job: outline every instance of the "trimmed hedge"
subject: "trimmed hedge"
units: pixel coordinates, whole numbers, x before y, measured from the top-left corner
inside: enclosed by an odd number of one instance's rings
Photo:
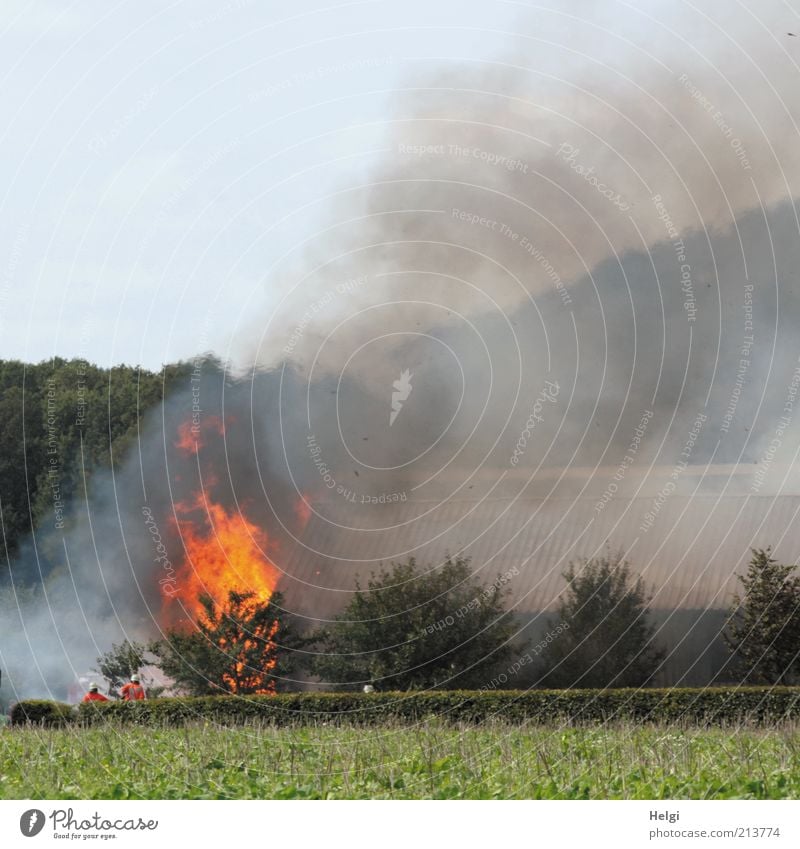
[[[18,702],[11,708],[10,721],[11,725],[32,724],[47,727],[61,727],[75,722],[78,717],[77,707],[59,702],[44,700],[29,700]]]
[[[225,725],[268,723],[278,725],[315,725],[335,723],[374,725],[389,721],[414,722],[435,717],[453,723],[477,724],[488,721],[550,723],[600,723],[628,720],[646,722],[718,724],[745,723],[768,723],[800,716],[800,687],[754,687],[746,688],[491,691],[451,691],[364,693],[294,693],[266,696],[177,697],[135,702],[83,703],[78,710],[59,703],[35,701],[17,703],[12,714],[12,724],[64,725],[69,722],[85,725],[112,723],[174,728],[191,722],[208,721]]]

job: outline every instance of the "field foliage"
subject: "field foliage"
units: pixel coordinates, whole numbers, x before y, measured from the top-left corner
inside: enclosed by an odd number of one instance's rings
[[[389,722],[365,732],[357,727],[279,727],[254,723],[225,728],[209,723],[188,725],[179,729],[126,727],[45,729],[29,726],[0,732],[0,798],[90,799],[145,798],[229,799],[346,798],[607,799],[800,798],[800,731],[797,724],[731,729],[617,723],[611,726],[566,728],[488,723],[478,727],[426,721],[414,726]]]

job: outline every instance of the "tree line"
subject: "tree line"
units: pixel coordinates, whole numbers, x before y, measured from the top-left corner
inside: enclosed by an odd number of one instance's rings
[[[435,570],[423,568],[412,559],[373,575],[356,591],[340,616],[320,629],[305,631],[284,612],[279,592],[262,606],[245,592],[221,600],[203,599],[203,611],[191,629],[172,633],[152,645],[125,644],[111,648],[100,660],[112,680],[150,659],[184,692],[254,692],[297,688],[309,679],[329,688],[373,688],[390,689],[509,686],[524,681],[540,686],[641,686],[649,684],[666,655],[650,622],[646,587],[621,557],[612,555],[572,564],[564,575],[566,586],[557,611],[538,642],[526,642],[508,605],[508,590],[502,578],[484,585],[475,580],[468,561],[456,557]],[[154,372],[123,364],[106,370],[80,359],[56,358],[36,365],[0,359],[0,516],[6,564],[0,590],[24,538],[46,519],[52,520],[55,500],[65,505],[84,497],[94,471],[119,462],[134,442],[142,416],[189,379],[194,363],[180,362]],[[783,684],[797,681],[800,650],[800,581],[793,566],[778,564],[768,549],[756,551],[741,581],[723,634],[731,655],[724,671],[728,681]],[[36,592],[47,573],[47,552],[41,552],[42,573],[14,574],[14,603]],[[206,356],[203,371],[224,371],[222,362]]]
[[[12,561],[25,537],[46,521],[58,521],[70,504],[82,498],[94,471],[118,462],[135,439],[141,417],[168,395],[181,379],[186,380],[191,371],[191,363],[179,363],[168,366],[158,373],[127,365],[104,369],[80,359],[55,358],[38,364],[28,364],[15,360],[0,360],[0,513],[5,551]],[[14,575],[15,582],[25,584],[35,576]]]
[[[280,592],[262,605],[251,594],[233,592],[222,606],[207,596],[193,628],[170,631],[149,645],[124,643],[99,658],[98,669],[114,686],[146,664],[158,666],[180,692],[194,695],[268,693],[310,686],[330,690],[497,689],[521,685],[517,673],[526,667],[526,686],[581,688],[641,687],[652,684],[666,653],[649,621],[647,588],[621,555],[609,554],[571,564],[563,576],[568,583],[544,636],[534,646],[520,637],[518,622],[507,608],[508,590],[501,578],[487,585],[476,580],[467,558],[448,559],[440,569],[426,571],[412,559],[372,575],[364,587],[359,585],[341,615],[320,629],[303,632],[283,609]],[[740,589],[734,597],[723,634],[731,655],[724,674],[726,682],[784,685],[796,683],[800,674],[800,580],[793,567],[778,563],[767,550],[754,550],[747,571],[739,576]]]

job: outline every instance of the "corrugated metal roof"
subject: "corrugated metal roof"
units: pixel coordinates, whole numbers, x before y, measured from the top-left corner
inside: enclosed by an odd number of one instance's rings
[[[800,532],[794,532],[800,510],[800,496],[689,496],[673,494],[664,499],[650,528],[645,517],[654,510],[654,497],[613,499],[598,511],[596,498],[450,500],[442,503],[413,500],[378,507],[333,500],[317,504],[300,540],[287,549],[280,588],[285,594],[289,609],[312,618],[329,618],[348,602],[357,577],[364,583],[369,573],[392,561],[404,561],[412,554],[423,565],[435,567],[447,553],[469,555],[478,578],[490,584],[498,573],[519,570],[510,580],[511,604],[520,612],[552,608],[565,584],[561,575],[571,560],[598,555],[608,548],[624,551],[635,572],[643,576],[653,596],[653,609],[726,608],[736,583],[735,574],[745,571],[751,548],[773,546],[776,556],[784,562],[797,562],[800,552]]]

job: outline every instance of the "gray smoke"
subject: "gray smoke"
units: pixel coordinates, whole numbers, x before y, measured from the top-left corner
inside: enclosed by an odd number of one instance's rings
[[[795,372],[800,256],[797,213],[800,103],[796,81],[797,43],[784,34],[798,25],[778,2],[752,10],[715,1],[701,12],[670,2],[637,9],[588,2],[555,9],[540,37],[536,18],[522,17],[509,55],[411,76],[393,97],[382,157],[345,185],[303,259],[270,275],[277,305],[240,343],[238,378],[203,373],[203,417],[226,420],[226,438],[208,437],[198,463],[174,453],[175,429],[193,413],[189,385],[151,416],[121,469],[94,480],[89,502],[75,507],[69,534],[39,534],[20,556],[34,565],[42,545],[60,565],[44,582],[47,603],[21,604],[0,662],[25,669],[23,692],[50,695],[121,637],[157,634],[164,583],[141,508],[150,507],[172,558],[180,558],[181,540],[171,529],[172,505],[215,475],[215,490],[227,505],[268,529],[286,550],[298,545],[297,500],[305,494],[324,521],[326,502],[405,495],[428,509],[448,498],[550,494],[553,469],[579,469],[560,483],[558,494],[578,495],[595,467],[600,490],[626,455],[644,416],[648,423],[621,491],[636,486],[651,463],[657,476],[677,462],[727,464],[738,472],[703,484],[711,490],[777,492],[798,445]],[[328,615],[344,599],[334,593],[318,616]],[[364,511],[354,510],[356,540]],[[344,530],[331,524],[331,542]]]
[[[199,356],[190,375],[143,422],[140,438],[117,469],[94,472],[88,500],[73,498],[61,529],[48,524],[38,528],[11,564],[12,581],[2,594],[4,633],[0,662],[14,696],[64,698],[78,678],[96,668],[97,657],[125,639],[146,642],[193,615],[182,604],[189,563],[176,519],[189,520],[205,535],[214,537],[215,525],[204,506],[183,513],[178,505],[195,502],[197,492],[268,531],[268,544],[260,553],[279,570],[281,542],[298,531],[301,522],[273,436],[279,430],[278,374],[262,371],[249,380],[234,379],[213,360]],[[296,380],[290,372],[284,374],[284,385],[296,396]],[[198,452],[183,450],[178,443],[187,436]],[[25,586],[32,575],[40,576],[34,591]]]
[[[433,78],[417,75],[396,95],[383,158],[340,197],[305,263],[277,273],[271,283],[286,299],[259,324],[256,347],[245,339],[243,359],[271,366],[290,360],[308,379],[307,420],[298,441],[334,418],[340,425],[332,443],[319,447],[328,468],[351,483],[354,463],[376,491],[414,490],[419,497],[440,497],[477,468],[484,470],[487,489],[497,484],[546,380],[557,381],[561,392],[514,470],[520,486],[532,486],[522,471],[544,466],[616,466],[643,415],[653,413],[637,462],[670,467],[690,441],[690,463],[758,463],[772,438],[797,366],[792,340],[797,270],[798,95],[782,7],[768,7],[757,23],[750,13],[717,5],[702,15],[665,3],[622,22],[595,4],[583,4],[580,18],[569,18],[557,47],[540,42],[497,61],[449,68]],[[391,430],[386,426],[392,385],[405,369],[412,374],[413,393]],[[362,389],[356,404],[329,388],[342,375]],[[793,419],[782,436],[783,464],[788,464],[796,427]],[[310,457],[299,443],[295,463],[305,468]],[[705,417],[696,437],[688,435],[697,416]]]

